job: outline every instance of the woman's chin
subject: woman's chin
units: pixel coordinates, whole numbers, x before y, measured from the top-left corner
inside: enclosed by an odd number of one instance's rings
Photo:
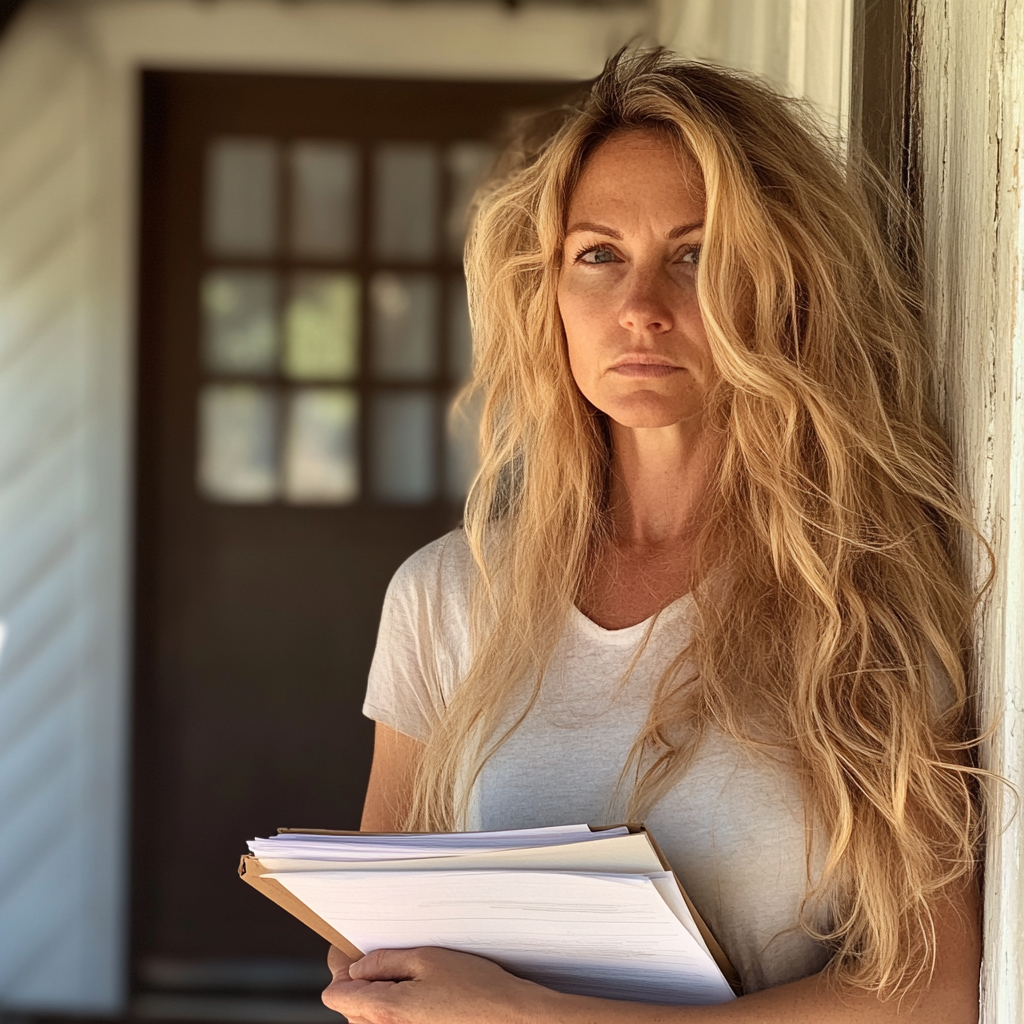
[[[612,420],[621,427],[632,429],[654,429],[671,427],[699,416],[702,410],[693,408],[687,403],[684,409],[677,403],[651,401],[616,403],[601,410]]]

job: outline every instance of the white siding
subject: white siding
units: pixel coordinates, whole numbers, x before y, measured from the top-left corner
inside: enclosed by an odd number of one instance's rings
[[[124,542],[103,545],[113,528],[123,535],[123,491],[103,493],[92,467],[97,457],[121,465],[123,438],[97,452],[97,440],[111,411],[98,405],[93,329],[97,298],[90,282],[90,243],[96,227],[98,197],[92,161],[91,74],[75,42],[59,33],[23,33],[17,26],[0,57],[0,617],[7,631],[0,661],[0,819],[4,824],[0,855],[0,1006],[102,1011],[117,1008],[122,977],[124,714],[120,600],[123,593]]]
[[[660,0],[662,15],[660,38],[668,45],[686,57],[714,62],[761,75],[781,90],[811,103],[824,123],[840,138],[846,138],[850,114],[853,10],[855,0]]]
[[[916,16],[920,55],[923,176],[927,266],[932,278],[929,305],[938,328],[943,411],[963,466],[979,525],[995,551],[997,578],[981,610],[978,649],[978,679],[984,723],[996,723],[985,762],[1024,789],[1024,273],[1024,208],[1020,191],[1024,175],[1024,7],[1020,0],[974,0],[970,4],[918,0]],[[986,875],[986,944],[983,1003],[988,1024],[1020,1024],[1024,1019],[1024,908],[1021,812],[1012,818],[1009,794],[998,790]],[[988,567],[978,552],[973,565],[979,580]]]

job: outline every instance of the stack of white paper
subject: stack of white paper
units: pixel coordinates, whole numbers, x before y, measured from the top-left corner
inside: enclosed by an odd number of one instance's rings
[[[420,835],[335,835],[291,833],[250,841],[249,847],[263,870],[364,953],[380,948],[444,947],[487,957],[517,975],[566,992],[638,1001],[677,1004],[712,1004],[735,998],[715,961],[672,873],[665,870],[647,833],[620,828],[594,832],[584,825],[500,832]]]
[[[341,835],[309,833],[282,833],[266,839],[255,838],[247,843],[252,854],[259,858],[287,858],[317,860],[381,860],[460,855],[469,853],[570,844],[629,834],[625,826],[593,833],[587,825],[577,825],[488,832],[423,834],[413,833],[379,835],[369,834]]]

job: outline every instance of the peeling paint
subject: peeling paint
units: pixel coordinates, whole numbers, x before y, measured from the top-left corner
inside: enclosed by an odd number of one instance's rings
[[[969,4],[918,0],[914,14],[919,63],[924,258],[930,281],[929,308],[933,312],[944,421],[961,463],[978,524],[996,554],[997,576],[979,611],[977,639],[977,677],[981,719],[996,726],[983,754],[988,766],[1024,788],[1024,558],[1024,283],[1021,254],[1024,250],[1024,216],[1020,191],[1024,110],[1024,5],[1018,0],[977,0]],[[1021,882],[1024,824],[1005,801],[995,801],[986,872],[985,965],[983,975],[983,1019],[990,1024],[1024,1024],[1024,889]],[[983,559],[974,554],[974,579],[984,575]]]

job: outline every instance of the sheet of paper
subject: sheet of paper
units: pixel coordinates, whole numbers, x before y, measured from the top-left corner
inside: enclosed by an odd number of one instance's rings
[[[646,873],[652,882],[662,898],[679,921],[693,937],[708,956],[712,955],[688,907],[673,873],[663,871],[655,873]]]
[[[678,1004],[711,1004],[733,999],[733,993],[713,960],[665,902],[652,880],[644,875],[615,875],[556,872],[442,871],[423,872],[306,871],[269,874],[362,950],[434,945],[486,956],[518,975],[562,991],[636,1001]]]
[[[625,873],[634,874],[663,873],[664,869],[646,833],[615,835],[603,834],[606,838],[599,842],[578,843],[524,848],[503,849],[425,858],[393,859],[378,861],[289,858],[263,854],[259,858],[261,864],[270,871],[313,870],[389,870],[394,871],[495,869],[564,870],[588,873]]]
[[[285,833],[270,837],[251,840],[248,844],[251,853],[259,858],[268,857],[306,858],[321,860],[383,860],[416,857],[449,856],[478,851],[586,843],[629,833],[625,827],[595,832],[585,825],[470,833],[404,834],[378,835],[371,834],[340,836],[299,833]]]

